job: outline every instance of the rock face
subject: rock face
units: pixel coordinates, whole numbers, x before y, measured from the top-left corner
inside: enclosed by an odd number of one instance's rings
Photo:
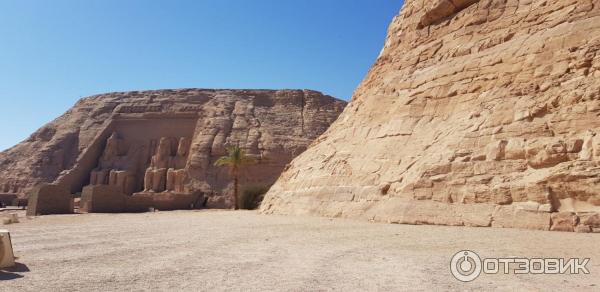
[[[597,213],[600,209],[600,2],[588,0],[407,0],[399,16],[394,19],[383,51],[340,118],[307,151],[297,158],[269,192],[261,208],[263,213],[302,214],[360,218],[395,223],[511,227],[584,232],[598,230]]]
[[[242,186],[270,186],[293,158],[305,150],[310,143],[327,129],[343,110],[345,102],[308,90],[223,90],[183,89],[103,94],[82,99],[65,114],[37,131],[27,140],[0,154],[0,193],[15,193],[24,196],[35,186],[44,183],[52,183],[68,189],[73,193],[81,192],[85,185],[110,185],[127,195],[141,192],[145,194],[202,192],[207,194],[206,203],[211,207],[227,207],[232,204],[229,194],[231,180],[225,170],[213,166],[214,161],[224,154],[226,145],[238,145],[260,162],[250,167],[241,180]]]

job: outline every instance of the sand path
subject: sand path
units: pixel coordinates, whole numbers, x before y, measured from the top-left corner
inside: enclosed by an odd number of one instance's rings
[[[20,264],[13,272],[0,272],[0,291],[170,291],[229,290],[240,291],[259,290],[280,291],[365,290],[372,291],[427,290],[431,291],[450,290],[552,290],[572,288],[580,290],[600,291],[600,235],[527,231],[503,229],[392,225],[320,218],[265,216],[249,211],[180,211],[139,214],[100,214],[53,216],[40,217],[4,227],[11,231],[16,255]],[[476,251],[483,257],[591,257],[590,275],[484,275],[472,283],[464,284],[454,279],[449,270],[450,257],[463,248]]]

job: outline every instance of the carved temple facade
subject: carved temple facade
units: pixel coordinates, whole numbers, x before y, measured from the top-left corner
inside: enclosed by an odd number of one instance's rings
[[[228,208],[232,206],[232,180],[226,168],[215,167],[214,162],[226,153],[226,146],[237,145],[259,162],[247,168],[240,180],[241,188],[268,187],[274,183],[287,165],[330,126],[342,111],[346,103],[315,91],[305,90],[237,90],[180,89],[150,91],[110,93],[84,98],[62,116],[41,128],[20,144],[0,154],[0,193],[16,194],[21,198],[29,198],[37,186],[48,184],[59,186],[62,193],[91,198],[98,209],[108,211],[143,210],[142,206],[150,205],[162,209],[177,209],[189,206],[196,197],[206,208]],[[38,197],[43,198],[54,192],[53,186],[37,190]],[[41,209],[41,214],[54,211]]]

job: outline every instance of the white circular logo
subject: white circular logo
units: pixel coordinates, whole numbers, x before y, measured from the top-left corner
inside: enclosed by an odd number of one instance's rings
[[[465,282],[470,282],[474,280],[479,277],[482,271],[482,262],[480,257],[474,252],[465,250],[466,251],[461,251],[454,255],[451,261],[451,266],[450,264],[451,271],[454,277],[460,281]]]

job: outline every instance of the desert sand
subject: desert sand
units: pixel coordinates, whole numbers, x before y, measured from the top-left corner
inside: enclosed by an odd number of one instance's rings
[[[580,291],[600,289],[600,250],[597,245],[597,234],[581,234],[504,229],[398,225],[380,224],[356,221],[305,217],[284,217],[260,215],[251,211],[178,211],[134,214],[57,215],[23,219],[17,224],[3,226],[11,231],[18,266],[14,270],[0,272],[0,291],[182,291],[216,290],[255,291],[375,290],[386,291],[411,290],[526,290],[531,291],[576,289]],[[454,279],[449,270],[450,259],[457,252],[464,249],[474,250],[482,257],[590,257],[590,275],[483,275],[473,282],[465,284]]]

